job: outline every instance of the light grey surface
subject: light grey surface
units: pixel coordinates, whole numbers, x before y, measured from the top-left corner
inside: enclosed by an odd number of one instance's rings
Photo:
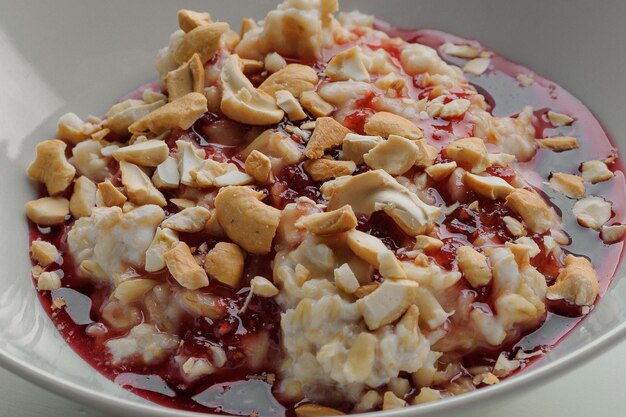
[[[624,387],[624,376],[626,372],[626,341],[620,345],[596,359],[589,362],[575,371],[544,386],[540,389],[529,393],[523,392],[511,398],[505,415],[499,411],[488,413],[468,413],[464,417],[500,417],[504,415],[508,417],[548,416],[555,417],[586,417],[596,415],[604,417],[623,417],[626,413],[626,402],[623,397]],[[0,371],[0,417],[110,417],[105,413],[100,412],[59,397],[29,383],[1,369]]]

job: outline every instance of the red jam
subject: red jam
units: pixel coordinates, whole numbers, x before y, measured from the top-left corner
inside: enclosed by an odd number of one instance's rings
[[[245,313],[240,312],[250,290],[248,281],[256,275],[271,276],[272,255],[248,257],[241,289],[233,290],[212,281],[206,292],[218,296],[216,308],[223,313],[219,319],[183,317],[180,322],[182,345],[180,355],[194,355],[217,345],[226,349],[227,363],[218,372],[194,382],[186,381],[170,361],[154,366],[134,365],[112,366],[100,336],[89,337],[84,330],[98,316],[107,291],[91,281],[80,277],[67,247],[66,234],[69,226],[41,229],[31,224],[31,240],[40,239],[52,242],[63,252],[63,289],[39,293],[40,300],[59,331],[76,352],[102,374],[133,392],[165,406],[194,411],[242,415],[273,416],[294,415],[294,404],[282,401],[272,390],[271,383],[280,362],[280,308],[273,300],[253,297]],[[480,76],[469,76],[470,81],[486,99],[496,116],[508,116],[531,104],[537,117],[537,136],[571,135],[580,138],[580,148],[563,154],[540,149],[535,157],[520,166],[531,184],[542,191],[562,213],[564,228],[571,240],[566,252],[588,256],[598,273],[601,295],[605,292],[621,259],[623,242],[606,246],[594,231],[579,226],[571,213],[574,202],[544,186],[552,171],[576,172],[580,163],[590,159],[604,159],[616,148],[598,120],[577,99],[555,84],[536,75],[534,85],[522,87],[516,79],[517,74],[530,74],[528,70],[494,54],[491,59],[492,69]],[[493,202],[475,195],[468,195],[440,227],[444,246],[438,251],[428,254],[443,268],[456,271],[455,249],[482,236],[504,242],[513,239],[503,226],[501,218],[512,213],[500,202]],[[206,114],[187,132],[173,132],[166,142],[175,150],[175,139],[184,134],[192,137],[209,157],[243,166],[238,154],[256,132],[239,124],[233,137],[225,138],[213,133],[219,125],[236,123],[214,114]],[[512,354],[517,350],[547,352],[582,320],[581,316],[557,309],[559,314],[551,312],[542,327],[527,330],[507,348]],[[281,209],[302,195],[323,202],[318,182],[311,180],[300,165],[286,166],[277,177],[277,185],[267,190],[272,204]],[[385,214],[377,213],[369,219],[360,218],[359,228],[380,238],[393,250],[411,250],[411,241]],[[611,223],[624,221],[626,206],[624,177],[619,161],[610,166],[616,173],[612,181],[588,186],[588,195],[599,194],[613,202],[614,214]],[[449,121],[443,119],[420,125],[429,141],[440,147],[454,137],[471,136],[472,130],[469,122],[461,118]],[[437,31],[406,31],[379,24],[380,28],[395,36],[422,43],[437,49],[445,42],[470,43],[466,40]],[[360,108],[346,118],[344,124],[356,133],[363,133],[363,125],[370,114],[372,95],[360,100]],[[553,280],[562,266],[562,259],[538,255],[532,264]],[[269,338],[269,354],[262,364],[252,367],[247,359],[249,351],[259,343],[260,338]],[[464,364],[468,366],[492,364],[498,353],[485,349],[466,356]],[[575,118],[573,125],[554,129],[545,118],[548,110],[566,113]],[[460,291],[478,303],[487,303],[490,286],[476,291],[460,280]],[[423,81],[419,75],[413,79],[413,97],[426,97],[433,93],[430,88],[422,88]],[[209,250],[218,242],[198,235],[181,236],[192,247],[207,241]],[[509,168],[493,166],[488,169],[490,174],[511,181],[515,173]],[[371,46],[386,49],[397,62],[400,52],[391,43]],[[442,186],[435,197],[447,203],[453,202]],[[64,308],[53,308],[52,301],[61,297],[65,304]],[[443,57],[453,64],[463,64],[458,58]],[[530,236],[542,248],[542,236]],[[468,206],[474,201],[478,201],[478,211]],[[253,78],[256,85],[262,81],[261,74]]]

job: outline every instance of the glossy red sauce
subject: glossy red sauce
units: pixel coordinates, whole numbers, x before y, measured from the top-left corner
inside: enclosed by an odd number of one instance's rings
[[[74,350],[102,374],[135,393],[163,405],[187,410],[244,415],[272,416],[293,415],[293,404],[281,401],[266,381],[273,378],[280,360],[280,309],[273,300],[253,297],[245,314],[241,310],[249,291],[249,280],[256,275],[271,276],[272,253],[266,256],[248,256],[241,290],[232,290],[213,281],[205,291],[219,297],[218,309],[223,313],[218,319],[183,317],[181,323],[182,355],[199,355],[213,345],[223,346],[227,355],[227,364],[216,373],[193,382],[184,379],[172,360],[153,366],[134,365],[112,366],[100,337],[90,337],[84,331],[98,316],[108,290],[80,276],[67,249],[66,234],[70,225],[43,229],[31,224],[31,240],[42,239],[53,243],[63,251],[63,288],[52,292],[39,292],[40,301],[59,331]],[[574,201],[560,195],[544,185],[550,173],[556,171],[576,173],[581,162],[591,159],[605,159],[616,148],[593,114],[575,98],[553,83],[535,75],[535,85],[521,88],[515,76],[531,72],[494,53],[490,70],[479,77],[469,75],[469,79],[485,97],[496,116],[513,115],[526,105],[532,105],[538,118],[536,136],[571,135],[579,138],[580,149],[561,154],[540,149],[534,159],[522,165],[523,172],[532,184],[544,193],[563,215],[564,228],[571,240],[566,252],[587,256],[592,262],[599,276],[601,295],[605,292],[620,261],[624,243],[605,245],[594,231],[580,227],[571,213]],[[492,202],[470,193],[440,227],[444,248],[429,255],[444,269],[456,270],[455,249],[482,236],[504,243],[512,239],[500,221],[501,217],[513,214],[500,202]],[[174,132],[165,140],[174,151],[175,141],[183,135],[191,136],[205,151],[206,157],[233,162],[243,169],[238,154],[257,132],[215,114],[206,114],[187,132]],[[505,349],[547,352],[582,319],[578,311],[561,311],[559,315],[550,311],[542,327],[527,329]],[[266,190],[273,205],[282,208],[302,195],[321,202],[320,184],[310,179],[300,164],[283,168],[274,186]],[[369,220],[360,216],[359,228],[380,238],[391,248],[401,252],[412,248],[411,240],[385,214],[375,213]],[[620,162],[611,165],[616,174],[612,181],[588,186],[588,195],[602,195],[613,202],[614,214],[609,223],[623,223],[626,208],[625,183]],[[471,126],[464,118],[450,121],[442,120],[420,125],[430,143],[440,148],[455,136],[471,136]],[[430,30],[412,31],[395,30],[383,24],[378,25],[392,35],[438,48],[445,42],[478,44],[444,33]],[[344,124],[356,133],[363,133],[363,126],[372,111],[371,100],[375,97],[369,96],[359,102],[360,109],[347,117]],[[245,358],[265,334],[270,336],[270,352],[262,366],[252,369]],[[558,273],[563,260],[539,255],[532,263],[552,280]],[[482,349],[464,358],[466,366],[492,364],[499,352]],[[566,113],[575,118],[573,125],[554,129],[548,122],[546,114],[548,110]],[[488,303],[490,287],[475,291],[461,280],[457,288],[477,303]],[[197,247],[205,241],[210,250],[218,241],[198,234],[181,236],[191,246]],[[411,97],[427,97],[433,92],[423,87],[419,76],[412,80]],[[489,173],[510,181],[516,173],[506,167],[489,167]],[[397,63],[400,56],[396,46],[384,42],[370,47],[386,49]],[[233,137],[225,138],[215,134],[224,123],[236,127]],[[449,204],[452,200],[443,186],[436,188],[436,198]],[[166,272],[147,275],[176,285]],[[66,306],[53,309],[52,301],[62,297]],[[127,96],[137,98],[146,87],[159,88],[153,83]],[[463,60],[443,56],[446,60],[458,65]],[[475,200],[479,202],[478,211],[468,207]],[[253,81],[259,85],[264,76],[256,75]],[[541,236],[530,236],[542,247]],[[116,334],[110,328],[107,339]],[[114,183],[119,182],[119,175],[114,175]]]

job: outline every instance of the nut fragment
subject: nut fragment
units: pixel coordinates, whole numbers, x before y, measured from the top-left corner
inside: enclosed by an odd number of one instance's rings
[[[75,113],[66,113],[59,118],[57,126],[57,138],[61,139],[66,142],[72,144],[76,144],[87,139],[94,133],[95,133],[99,126],[93,124],[89,122],[85,122],[79,118]]]
[[[593,197],[587,197],[576,202],[573,208],[573,212],[579,224],[583,226],[597,230],[611,218],[611,203],[600,197],[591,196]]]
[[[215,200],[216,217],[219,223],[229,238],[247,251],[256,254],[265,254],[270,252],[272,244],[280,219],[281,211],[260,201],[264,194],[247,187],[237,186],[230,186],[220,190]]]
[[[383,397],[383,401],[382,410],[388,410],[406,407],[407,403],[403,399],[399,398],[391,391],[386,391]]]
[[[265,56],[264,61],[264,65],[265,69],[271,73],[274,73],[283,69],[287,66],[286,60],[279,54],[275,52],[271,52]]]
[[[335,109],[333,105],[327,102],[320,96],[316,92],[312,91],[304,91],[299,98],[301,104],[305,110],[315,117],[324,117],[328,116],[333,113]]]
[[[401,262],[397,258],[394,253],[390,250],[386,250],[378,253],[377,257],[378,267],[379,272],[383,278],[388,279],[406,279],[406,273],[403,268]]]
[[[443,180],[453,173],[457,168],[457,163],[453,161],[451,162],[435,164],[426,168],[425,171],[434,181],[438,182]]]
[[[162,106],[148,114],[129,126],[129,131],[135,134],[139,134],[148,131],[150,131],[156,134],[160,134],[172,129],[177,128],[185,130],[190,128],[207,110],[207,99],[203,94],[192,92],[176,100]]]
[[[340,290],[345,292],[349,294],[353,294],[360,286],[359,282],[354,273],[351,269],[349,265],[346,263],[337,268],[334,271],[334,276],[335,284]]]
[[[584,179],[576,175],[564,173],[553,173],[550,178],[549,181],[550,186],[557,191],[571,198],[582,198],[585,193]]]
[[[180,175],[178,167],[178,162],[175,158],[168,156],[163,162],[156,167],[152,177],[152,181],[155,186],[160,189],[177,188],[180,183]]]
[[[322,213],[316,213],[305,216],[299,219],[295,225],[298,228],[303,228],[316,235],[328,235],[346,232],[355,228],[358,222],[349,204],[338,209]]]
[[[171,229],[163,229],[158,227],[152,242],[151,243],[146,252],[145,263],[145,270],[148,272],[155,272],[165,268],[164,253],[168,251],[178,244],[179,241],[177,232]]]
[[[35,161],[28,167],[28,175],[32,178],[45,184],[48,192],[51,196],[62,192],[71,184],[77,170],[67,160],[65,156],[65,150],[67,146],[63,141],[57,140],[47,140],[38,144],[36,150],[37,155]]]
[[[477,76],[481,75],[488,69],[491,62],[490,58],[475,58],[466,63],[462,68],[464,72],[467,72]]]
[[[579,148],[579,146],[576,138],[567,136],[563,136],[559,137],[554,137],[539,139],[538,142],[541,147],[550,149],[556,152],[566,151]]]
[[[467,246],[462,246],[457,248],[456,253],[458,260],[459,268],[468,282],[475,288],[487,285],[490,281],[492,277],[492,273],[487,263],[487,258],[482,254],[471,247]]]
[[[185,63],[178,68],[168,73],[164,79],[165,88],[169,96],[169,101],[174,101],[192,92],[204,93],[205,71],[204,66],[197,52],[191,57],[189,61]]]
[[[345,136],[351,131],[343,126],[334,119],[330,117],[321,117],[316,120],[315,129],[306,147],[304,152],[307,157],[311,159],[318,159],[322,157],[325,151],[334,147],[341,145]]]
[[[197,27],[212,23],[209,13],[192,11],[192,10],[182,9],[178,11],[178,19],[179,27],[186,33],[190,32]]]
[[[461,58],[476,58],[480,55],[480,51],[474,47],[469,45],[459,45],[450,43],[446,43],[442,45],[442,52],[448,55]]]
[[[325,70],[325,74],[333,81],[345,81],[349,80],[370,82],[370,75],[363,61],[363,55],[359,46],[355,46],[336,54],[328,63]]]
[[[96,206],[96,195],[97,187],[89,178],[82,176],[76,180],[71,198],[69,207],[72,216],[77,219],[81,217],[89,217],[93,208]]]
[[[126,192],[132,202],[138,205],[153,204],[163,207],[167,205],[165,198],[162,193],[155,188],[150,179],[138,166],[124,161],[120,161],[121,179],[123,185],[124,185]]]
[[[270,298],[278,295],[279,291],[274,285],[273,283],[266,278],[260,276],[256,276],[250,281],[251,290],[254,295],[266,298]]]
[[[502,219],[507,229],[513,236],[517,237],[526,236],[527,233],[524,224],[518,220],[510,216],[504,216]]]
[[[163,257],[166,265],[169,271],[179,284],[185,288],[193,290],[207,286],[209,283],[208,276],[204,270],[196,261],[192,254],[188,245],[184,242],[180,242],[168,251],[164,252]]]
[[[190,171],[190,175],[197,186],[206,187],[210,187],[217,186],[217,178],[229,172],[239,171],[233,163],[221,163],[211,159],[207,159],[202,161],[200,165]]]
[[[309,160],[305,161],[303,166],[306,173],[308,173],[314,181],[324,181],[343,176],[350,175],[356,170],[356,164],[351,161],[340,161],[322,158],[320,159]]]
[[[229,24],[222,22],[208,23],[197,27],[185,34],[174,52],[174,58],[177,63],[181,65],[190,59],[196,53],[200,56],[201,62],[204,64],[212,58],[219,47],[220,41],[223,34],[229,30]]]
[[[489,165],[485,144],[482,139],[474,137],[470,137],[452,141],[445,149],[445,153],[447,157],[455,161],[459,165],[463,167],[470,167],[472,173],[482,173]]]
[[[191,173],[203,164],[205,160],[204,158],[198,155],[199,152],[192,143],[183,140],[176,141],[178,157],[178,166],[180,177],[180,182],[185,185],[195,187],[199,186],[198,185],[192,176]]]
[[[578,306],[588,306],[593,304],[598,295],[599,287],[597,276],[591,263],[585,258],[567,255],[565,259],[565,263],[564,268],[557,277],[556,283],[548,288],[546,295],[547,299],[554,300],[563,299]]]
[[[413,142],[418,146],[418,157],[415,163],[415,166],[421,168],[426,168],[432,166],[437,156],[438,152],[436,148],[428,144],[425,139],[421,139]]]
[[[518,188],[511,192],[506,198],[506,205],[510,207],[520,215],[530,230],[537,233],[542,233],[546,231],[550,228],[551,220],[551,216],[550,211],[546,203],[540,196],[533,192],[522,188]]]
[[[271,161],[269,157],[257,150],[253,150],[248,156],[245,161],[245,169],[248,174],[254,178],[254,180],[262,184],[271,184],[273,181]]]
[[[294,409],[297,417],[317,417],[336,416],[345,415],[345,414],[335,409],[328,407],[326,407],[311,403],[300,405]]]
[[[383,141],[383,139],[379,136],[365,136],[352,133],[349,133],[344,137],[342,147],[344,159],[353,161],[358,165],[364,163],[363,155],[367,153]]]
[[[259,86],[259,90],[274,96],[278,90],[288,90],[294,97],[299,98],[303,92],[314,90],[319,80],[318,76],[314,69],[306,65],[296,64],[289,64],[284,68],[272,74]]]
[[[61,288],[61,280],[58,274],[54,272],[45,271],[41,273],[37,280],[37,286],[38,290],[45,291],[52,291]]]
[[[40,240],[36,240],[31,243],[31,253],[32,257],[40,266],[45,267],[49,266],[53,263],[61,260],[61,255],[56,246],[51,243],[44,241]]]
[[[376,268],[379,268],[379,254],[385,252],[390,251],[380,239],[367,233],[354,229],[347,234],[346,242],[351,251],[360,258]]]
[[[514,189],[510,184],[503,179],[495,176],[480,176],[466,172],[463,177],[463,183],[479,194],[492,200],[502,199],[509,195]]]
[[[404,137],[411,140],[417,140],[422,138],[423,134],[420,128],[416,126],[413,122],[403,117],[387,112],[378,112],[371,117],[364,126],[365,133],[369,135],[381,136],[382,137],[387,138],[391,135],[396,135]]]
[[[130,99],[113,105],[107,113],[107,118],[105,122],[106,126],[115,133],[124,136],[130,135],[129,127],[138,121],[164,105],[165,105],[165,100],[160,100],[150,103],[146,103],[140,100],[134,100]]]
[[[581,168],[582,172],[582,178],[586,181],[590,182],[594,184],[601,182],[606,181],[610,179],[614,176],[613,172],[608,168],[605,162],[598,160],[591,160],[583,163]]]
[[[122,207],[127,200],[127,197],[119,190],[108,180],[104,180],[106,181],[98,184],[98,189],[99,197],[104,205],[104,206],[109,207],[113,207],[115,206]]]
[[[195,207],[187,208],[178,213],[175,214],[165,220],[161,223],[161,227],[171,229],[179,232],[192,233],[196,233],[204,230],[206,224],[209,220],[211,216],[211,212],[207,208],[195,206]]]
[[[413,248],[415,250],[423,250],[425,251],[438,250],[442,247],[444,243],[440,240],[426,235],[419,235],[421,236],[416,236],[415,240],[415,244]]]
[[[235,244],[226,242],[219,242],[207,254],[205,258],[205,269],[208,274],[220,282],[232,288],[238,288],[244,270],[245,254],[239,246]]]
[[[469,108],[471,104],[469,100],[465,99],[455,99],[445,104],[441,109],[438,116],[444,119],[449,119],[458,118],[464,115]]]
[[[626,232],[626,225],[617,224],[615,225],[606,226],[606,225],[602,226],[600,235],[605,244],[612,244],[622,240]]]
[[[125,303],[131,303],[135,301],[143,299],[144,295],[150,291],[157,283],[157,281],[149,279],[139,278],[125,281],[119,284],[112,295],[117,299]]]
[[[375,290],[370,294],[360,299],[356,302],[358,307],[362,314],[365,322],[370,330],[375,330],[385,325],[393,322],[402,316],[415,299],[417,289],[419,285],[416,282],[407,280],[386,280]]]
[[[371,150],[363,156],[364,162],[370,167],[374,169],[382,169],[394,176],[401,175],[408,171],[416,162],[419,156],[419,147],[412,141],[403,137],[391,134],[387,140],[379,143]]]
[[[289,120],[294,121],[299,121],[308,118],[297,99],[294,97],[292,93],[286,90],[280,90],[275,92],[276,101],[277,105],[286,113]]]
[[[116,149],[111,155],[118,161],[126,161],[137,165],[149,167],[155,167],[165,161],[169,153],[169,149],[166,143],[161,140],[149,140]]]
[[[66,218],[69,214],[69,202],[66,198],[52,197],[46,197],[31,201],[25,204],[26,215],[31,221],[39,225],[50,226],[64,223]]]
[[[247,174],[247,173],[236,170],[230,170],[224,174],[215,178],[215,186],[220,187],[235,185],[246,185],[254,183],[254,178]]]
[[[548,111],[547,116],[550,122],[553,127],[560,127],[564,126],[569,125],[574,121],[574,119],[567,115],[551,111]]]
[[[243,73],[241,67],[241,59],[236,55],[231,55],[227,58],[220,74],[220,83],[222,90],[221,111],[228,117],[241,123],[252,125],[261,126],[274,124],[279,122],[283,119],[284,113],[276,104],[274,97],[261,89],[256,89]]]

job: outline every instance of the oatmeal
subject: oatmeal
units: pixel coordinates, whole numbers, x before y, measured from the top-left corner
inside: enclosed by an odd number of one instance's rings
[[[179,27],[155,59],[159,82],[146,85],[115,105],[101,118],[68,113],[59,119],[57,138],[41,142],[27,174],[41,185],[42,196],[25,205],[32,232],[33,278],[43,303],[65,338],[96,369],[122,385],[159,403],[184,409],[243,415],[335,415],[418,405],[492,385],[528,366],[534,357],[543,354],[590,311],[611,280],[622,252],[624,181],[613,146],[594,117],[567,92],[475,43],[435,31],[400,32],[360,12],[338,13],[337,1],[318,0],[307,2],[286,0],[260,22],[244,18],[239,33],[206,13],[180,10]],[[238,395],[259,400],[253,407],[237,402]]]

